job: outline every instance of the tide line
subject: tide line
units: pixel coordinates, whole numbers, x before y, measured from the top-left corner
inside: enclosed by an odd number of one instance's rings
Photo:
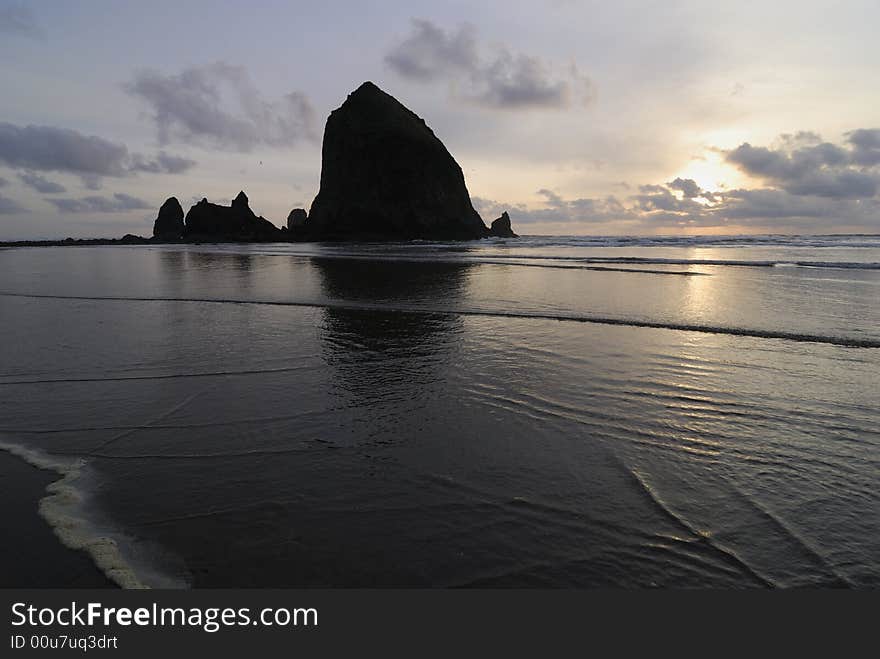
[[[880,339],[826,335],[757,328],[717,326],[713,325],[656,321],[619,317],[557,313],[467,309],[434,309],[402,305],[387,305],[330,301],[285,301],[179,297],[82,296],[0,292],[0,296],[41,299],[99,301],[114,302],[145,302],[219,304],[336,309],[349,311],[417,314],[440,316],[466,316],[496,318],[548,320],[693,332],[834,345],[853,348],[880,348]]]

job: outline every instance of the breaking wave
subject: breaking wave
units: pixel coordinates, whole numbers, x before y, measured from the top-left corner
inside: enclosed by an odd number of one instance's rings
[[[88,508],[88,463],[84,458],[52,455],[39,450],[0,440],[0,449],[20,459],[37,468],[57,473],[61,477],[46,488],[47,495],[38,502],[38,513],[50,526],[63,545],[71,549],[86,552],[98,568],[113,582],[123,589],[146,589],[154,587],[183,587],[187,585],[176,578],[163,574],[154,567],[136,559],[133,541],[120,532],[106,528],[95,520],[94,513]]]

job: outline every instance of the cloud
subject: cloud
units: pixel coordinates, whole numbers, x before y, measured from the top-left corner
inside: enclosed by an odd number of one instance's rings
[[[761,188],[762,189],[739,189],[727,191],[723,208],[715,210],[714,215],[722,214],[727,218],[735,220],[755,220],[805,218],[832,218],[839,215],[843,209],[839,202],[826,199],[814,199],[792,194],[781,190]]]
[[[25,208],[20,205],[13,199],[0,195],[0,215],[15,214],[27,212]]]
[[[136,172],[176,174],[185,172],[195,166],[196,161],[182,157],[170,155],[161,150],[156,157],[151,160],[140,154],[133,154],[131,161],[130,170]]]
[[[141,199],[122,193],[115,193],[112,197],[90,196],[79,198],[54,198],[45,200],[53,204],[61,213],[103,213],[124,212],[134,210],[145,210],[153,208],[149,203]]]
[[[752,189],[704,190],[692,179],[677,178],[664,184],[645,184],[638,187],[638,192],[623,198],[616,197],[567,199],[549,188],[536,191],[544,199],[537,208],[519,204],[509,205],[476,197],[473,204],[482,212],[497,213],[509,209],[514,222],[578,222],[587,223],[620,222],[643,229],[742,226],[803,226],[820,231],[834,230],[835,226],[880,228],[880,188],[873,165],[859,167],[859,163],[874,163],[871,153],[879,136],[876,131],[854,131],[847,134],[848,148],[824,142],[813,133],[801,133],[781,137],[779,148],[754,147],[746,143],[727,153],[728,160],[755,176],[776,184]]]
[[[515,55],[502,51],[494,61],[485,68],[475,80],[472,98],[487,106],[503,108],[542,107],[560,107],[568,105],[569,81],[555,78],[544,63],[538,58],[521,54]]]
[[[567,107],[579,99],[585,103],[593,98],[593,88],[590,79],[580,74],[574,65],[560,69],[535,56],[510,52],[505,46],[498,46],[487,59],[480,55],[475,29],[467,24],[449,32],[427,20],[413,19],[411,34],[391,49],[385,56],[385,62],[397,75],[419,82],[445,81],[455,84],[457,98],[487,107],[513,109]]]
[[[658,186],[641,186],[642,194],[630,196],[630,200],[634,201],[638,210],[647,212],[658,211],[681,213],[698,213],[705,207],[693,199],[702,195],[702,191],[698,189],[694,197],[684,196],[680,198],[674,194],[670,187]]]
[[[816,145],[823,141],[820,135],[814,131],[799,131],[795,133],[785,133],[779,136],[780,142],[791,148],[802,146]]]
[[[30,8],[22,3],[18,3],[3,7],[0,7],[0,34],[29,37],[30,38],[40,38],[44,36],[44,32],[37,22]]]
[[[847,141],[852,147],[852,161],[856,164],[869,167],[880,165],[880,129],[857,129],[847,134]]]
[[[5,179],[1,177],[0,178],[0,187],[4,187],[4,186],[8,185],[9,182]]]
[[[207,66],[188,68],[178,75],[166,75],[150,70],[140,70],[125,88],[129,93],[145,102],[151,110],[160,143],[166,144],[176,141],[223,149],[247,152],[259,146],[283,147],[292,145],[304,139],[317,140],[314,109],[305,95],[295,91],[273,101],[266,100],[255,86],[244,68],[219,62]]]
[[[126,172],[127,149],[124,145],[112,142],[96,136],[87,136],[73,130],[48,126],[30,126],[21,127],[0,121],[0,162],[13,167],[21,167],[31,170],[62,171],[81,175],[110,176],[123,176]]]
[[[81,180],[84,187],[90,190],[100,190],[103,186],[103,182],[100,176],[94,175],[81,175]]]
[[[140,154],[129,154],[126,145],[92,135],[85,135],[75,130],[50,126],[20,126],[0,121],[0,164],[26,169],[30,178],[33,171],[50,171],[74,174],[80,177],[85,187],[94,190],[101,189],[103,177],[123,177],[138,173],[181,173],[196,165],[195,161],[183,157],[170,155],[162,151],[152,159]],[[25,183],[43,192],[63,192],[64,190],[43,190],[23,178]]]
[[[459,73],[469,73],[479,68],[479,61],[475,31],[472,26],[462,26],[455,33],[445,31],[427,20],[412,19],[413,33],[392,49],[385,57],[385,62],[395,71],[404,77],[424,81],[430,81]]]
[[[723,228],[728,231],[771,230],[829,233],[837,231],[880,232],[880,129],[859,129],[848,132],[837,142],[823,140],[816,132],[802,131],[782,135],[769,146],[755,145],[745,142],[730,150],[717,150],[727,162],[758,180],[757,184],[732,188],[704,189],[694,178],[667,178],[665,183],[647,182],[641,185],[614,184],[616,194],[607,196],[566,196],[548,186],[536,191],[537,201],[523,204],[476,197],[471,199],[486,221],[508,209],[514,224],[547,224],[552,231],[564,231],[566,223],[572,225],[572,231],[591,232],[593,224],[605,232],[650,233]]]
[[[866,198],[874,196],[880,187],[880,178],[875,174],[869,174],[853,171],[843,171],[830,173],[816,173],[784,185],[785,190],[796,195],[813,195],[838,199],[855,199]]]
[[[731,224],[765,226],[770,223],[804,224],[824,230],[833,228],[834,224],[871,226],[880,222],[880,200],[871,194],[859,199],[841,198],[819,193],[803,194],[775,188],[737,189],[718,191],[705,191],[690,180],[677,179],[665,185],[641,185],[640,194],[629,197],[630,218],[638,220],[642,225],[720,227]],[[682,193],[680,199],[674,192]]]
[[[724,154],[727,161],[752,177],[760,179],[793,195],[817,196],[838,199],[860,199],[874,197],[880,190],[880,172],[873,168],[880,164],[880,129],[860,129],[848,133],[845,147],[824,141],[815,133],[802,132],[795,135],[783,135],[779,148],[757,147],[746,142]]]
[[[685,198],[692,199],[701,196],[702,191],[699,185],[692,179],[681,179],[680,177],[666,184],[670,190],[677,190],[681,192]]]
[[[57,182],[51,181],[36,173],[27,171],[29,172],[21,172],[17,175],[23,183],[41,193],[48,194],[66,193],[66,188]]]
[[[630,218],[634,215],[632,210],[625,208],[619,199],[612,195],[602,198],[579,198],[567,200],[549,189],[542,189],[537,191],[545,200],[542,208],[530,208],[523,204],[509,204],[474,196],[471,202],[486,220],[499,216],[504,211],[511,212],[514,222],[529,223],[551,222],[555,223],[584,222],[596,223]]]

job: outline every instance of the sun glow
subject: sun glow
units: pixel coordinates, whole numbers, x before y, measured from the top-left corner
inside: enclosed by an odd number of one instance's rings
[[[672,176],[670,180],[677,178],[694,180],[701,189],[711,192],[717,192],[738,187],[745,182],[745,178],[736,169],[724,162],[722,155],[718,152],[706,150],[701,156],[693,158],[685,167]]]

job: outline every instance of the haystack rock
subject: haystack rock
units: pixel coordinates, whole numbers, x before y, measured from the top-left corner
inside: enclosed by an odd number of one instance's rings
[[[462,169],[422,119],[371,82],[366,82],[348,96],[347,100],[329,116],[324,133],[320,190],[312,204],[306,225],[309,235],[319,239],[357,240],[362,239],[475,239],[489,235],[489,230],[472,205],[465,183]]]
[[[506,210],[502,215],[491,223],[490,231],[490,235],[494,237],[500,237],[515,238],[519,236],[512,231],[510,218]]]
[[[184,235],[188,238],[265,239],[272,239],[280,230],[263,217],[257,217],[249,207],[248,198],[242,190],[228,207],[210,203],[204,198],[190,209],[186,214]]]
[[[299,229],[305,226],[307,219],[307,212],[301,208],[295,208],[290,213],[287,219],[287,226],[288,230],[292,230]]]
[[[163,204],[159,210],[157,218],[154,223],[153,232],[153,237],[165,239],[179,239],[182,235],[184,231],[184,212],[177,198],[175,197],[169,197]]]

